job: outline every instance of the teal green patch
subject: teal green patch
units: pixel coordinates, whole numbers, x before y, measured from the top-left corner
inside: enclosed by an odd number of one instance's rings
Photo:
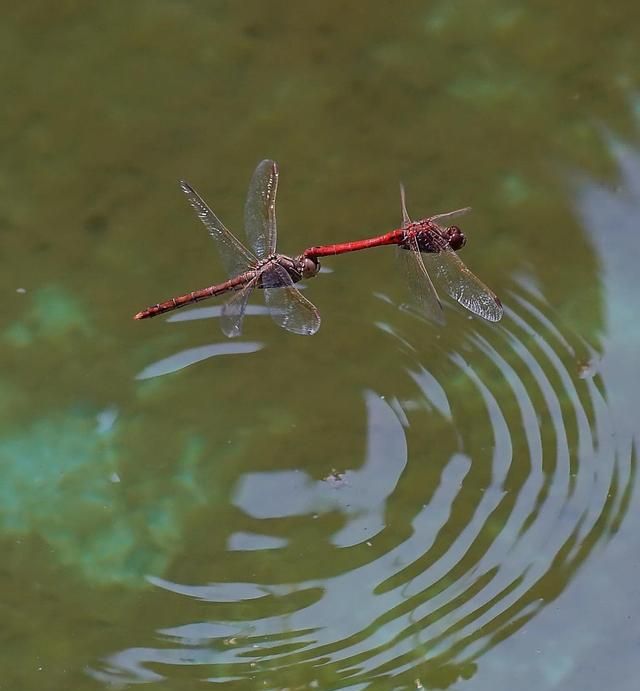
[[[9,325],[5,331],[5,341],[9,344],[15,347],[24,347],[30,345],[33,339],[32,331],[23,323],[15,322],[13,324]]]
[[[520,175],[514,174],[509,174],[502,178],[500,185],[501,196],[505,202],[511,205],[517,205],[525,201],[530,195],[531,191],[525,180]]]
[[[52,337],[58,336],[77,329],[87,331],[88,315],[76,297],[55,286],[39,290],[34,297],[34,304],[31,313],[33,321],[37,324],[44,335]]]
[[[462,75],[452,80],[447,87],[447,92],[451,95],[461,99],[473,102],[475,106],[482,105],[493,105],[510,100],[518,94],[520,87],[516,76],[512,77],[506,74],[482,74],[478,73]]]
[[[79,332],[87,336],[92,331],[89,327],[90,321],[87,313],[77,298],[58,287],[53,286],[36,290],[31,297],[30,307],[26,313],[23,320],[14,322],[8,326],[4,333],[4,340],[15,347],[24,347],[30,345],[37,340],[54,340],[74,332]]]
[[[53,557],[63,565],[78,569],[85,578],[97,583],[125,583],[129,585],[143,585],[145,575],[162,573],[174,553],[180,546],[185,517],[207,498],[197,477],[197,468],[204,450],[201,441],[190,439],[182,455],[171,468],[166,468],[162,475],[147,480],[143,487],[138,480],[128,481],[128,473],[119,469],[120,459],[114,431],[103,432],[95,416],[76,413],[36,421],[21,434],[0,439],[0,528],[6,533],[17,535],[37,535],[51,547]]]

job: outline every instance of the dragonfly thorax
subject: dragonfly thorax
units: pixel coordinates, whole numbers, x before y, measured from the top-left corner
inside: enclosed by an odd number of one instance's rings
[[[255,267],[262,275],[262,284],[265,283],[266,274],[275,274],[274,270],[270,270],[271,266],[277,265],[286,271],[293,283],[315,276],[318,272],[320,267],[318,260],[314,258],[300,257],[294,258],[279,254],[267,256]],[[272,275],[270,281],[274,280]]]
[[[413,243],[417,244],[418,250],[425,253],[437,253],[444,250],[449,245],[454,251],[462,248],[467,241],[459,226],[442,227],[438,225],[430,219],[426,219],[409,223],[404,229],[405,234],[400,246],[404,249],[412,249]]]

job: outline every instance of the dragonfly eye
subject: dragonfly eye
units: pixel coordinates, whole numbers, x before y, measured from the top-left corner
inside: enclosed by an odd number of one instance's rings
[[[309,257],[303,258],[301,263],[302,269],[302,277],[305,279],[313,277],[319,272],[320,268],[320,264],[317,259],[313,259]]]
[[[454,225],[447,228],[446,235],[447,233],[447,239],[452,249],[457,251],[463,247],[466,243],[466,238],[465,236],[459,227]]]

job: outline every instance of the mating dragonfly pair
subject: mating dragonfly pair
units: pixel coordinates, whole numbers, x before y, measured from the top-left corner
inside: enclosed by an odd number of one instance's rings
[[[233,292],[222,308],[221,327],[226,336],[233,337],[241,334],[243,318],[250,295],[255,288],[262,289],[270,314],[276,323],[290,332],[305,335],[315,334],[320,327],[320,316],[316,307],[302,295],[295,284],[318,273],[320,268],[319,257],[332,256],[384,245],[396,245],[417,308],[430,319],[440,323],[444,321],[442,307],[430,275],[435,277],[449,295],[471,312],[491,322],[501,320],[503,309],[498,297],[470,271],[455,252],[465,245],[466,239],[459,227],[443,225],[449,220],[470,210],[465,208],[416,221],[411,220],[406,209],[404,189],[401,184],[402,227],[380,236],[352,242],[307,248],[297,258],[276,253],[277,232],[275,206],[278,181],[278,167],[276,161],[264,160],[257,166],[251,181],[245,206],[245,231],[253,252],[246,248],[223,224],[195,190],[183,180],[180,186],[199,218],[216,242],[229,277],[227,281],[156,304],[136,314],[135,319],[152,317],[210,297]]]

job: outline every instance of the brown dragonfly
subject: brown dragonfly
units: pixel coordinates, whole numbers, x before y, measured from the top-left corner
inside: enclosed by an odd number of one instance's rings
[[[223,333],[229,337],[240,336],[245,311],[250,295],[255,288],[262,289],[270,315],[279,326],[293,333],[312,336],[320,327],[320,316],[316,307],[300,293],[294,284],[317,274],[320,266],[316,258],[302,256],[295,258],[276,253],[277,228],[275,207],[279,172],[276,161],[264,160],[258,164],[251,180],[245,205],[245,231],[253,252],[246,248],[224,225],[195,190],[185,181],[180,181],[180,186],[197,215],[215,240],[229,277],[227,281],[159,303],[137,313],[134,319],[146,319],[215,296],[233,292],[222,308],[221,325]]]
[[[372,238],[323,246],[312,247],[305,250],[302,256],[315,259],[386,245],[396,245],[399,249],[398,254],[403,265],[403,271],[409,281],[412,296],[421,312],[438,323],[444,323],[442,305],[430,276],[434,276],[448,294],[468,310],[490,322],[499,321],[503,315],[503,307],[498,297],[466,267],[456,252],[466,244],[466,237],[457,225],[445,226],[444,222],[469,211],[468,207],[418,220],[412,221],[407,211],[404,186],[400,185],[403,226],[385,234]]]

